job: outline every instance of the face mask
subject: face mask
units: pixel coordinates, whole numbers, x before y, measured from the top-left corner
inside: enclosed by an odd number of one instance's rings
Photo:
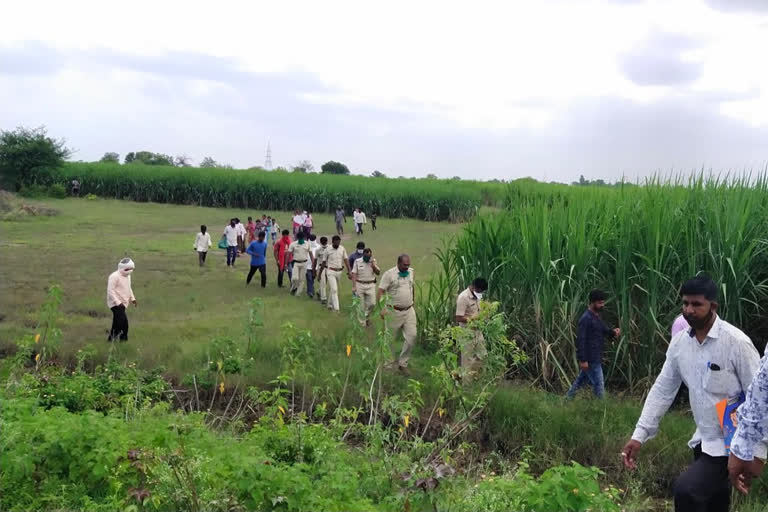
[[[298,239],[298,243],[299,245],[303,245],[305,242],[305,240],[304,239],[300,239],[299,241]]]
[[[338,249],[339,245],[334,244],[333,247],[334,249]]]
[[[478,292],[474,292],[474,294],[477,299],[478,300],[482,300],[483,294],[484,293]]]
[[[364,253],[363,252],[363,249],[357,249],[357,253],[360,254]]]
[[[369,256],[363,256],[363,261],[367,263],[371,260],[371,257]]]
[[[408,277],[409,273],[409,272],[407,269],[406,271],[402,271],[398,272],[398,275],[403,278]]]
[[[120,270],[121,274],[125,276],[127,276],[131,274],[133,270],[134,269],[122,269],[124,270]]]

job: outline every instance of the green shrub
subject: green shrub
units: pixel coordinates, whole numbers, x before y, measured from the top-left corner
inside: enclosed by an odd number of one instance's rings
[[[63,185],[59,183],[55,183],[48,188],[47,192],[49,196],[56,198],[67,198],[68,194],[67,188]]]
[[[35,183],[23,186],[18,192],[18,196],[19,195],[26,198],[40,198],[46,196],[48,192],[48,187],[42,185],[34,184]]]

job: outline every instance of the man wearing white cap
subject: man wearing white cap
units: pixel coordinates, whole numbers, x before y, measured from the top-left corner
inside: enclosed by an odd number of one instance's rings
[[[131,274],[135,267],[134,262],[129,258],[123,258],[118,265],[118,269],[108,277],[107,300],[108,307],[113,311],[113,320],[111,329],[109,333],[108,341],[117,341],[118,339],[122,342],[127,341],[128,337],[128,321],[126,313],[126,307],[131,303],[137,307],[137,301],[133,294],[131,286]]]

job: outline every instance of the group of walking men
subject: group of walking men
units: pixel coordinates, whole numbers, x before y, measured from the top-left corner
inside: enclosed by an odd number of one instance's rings
[[[356,234],[359,236],[364,234],[364,227],[367,223],[367,219],[366,215],[361,208],[356,208],[353,213],[353,220]],[[342,236],[344,233],[344,223],[346,223],[346,213],[341,206],[337,206],[335,213],[335,222],[337,234]],[[371,216],[371,229],[375,231],[377,228],[377,214],[373,213]]]
[[[732,485],[743,493],[748,493],[751,483],[762,471],[768,448],[768,356],[762,359],[750,338],[742,331],[718,316],[718,286],[709,276],[699,275],[684,283],[680,291],[682,315],[675,320],[664,364],[647,397],[635,430],[620,455],[626,468],[635,470],[642,445],[656,436],[661,419],[674,401],[682,383],[686,384],[696,429],[688,444],[692,451],[694,462],[678,478],[674,487],[675,512],[725,512],[729,509]],[[578,322],[577,353],[580,373],[566,395],[572,399],[579,388],[590,382],[597,397],[604,395],[604,382],[601,364],[605,337],[618,338],[622,331],[607,327],[601,316],[608,296],[603,291],[593,290],[589,296],[589,306]],[[735,427],[735,432],[726,426],[726,418],[722,417],[722,404],[739,405],[736,414],[728,415]]]

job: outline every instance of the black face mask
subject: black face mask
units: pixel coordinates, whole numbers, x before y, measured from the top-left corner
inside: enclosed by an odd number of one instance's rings
[[[697,319],[693,317],[684,314],[683,316],[690,326],[695,329],[701,329],[705,327],[711,320],[714,314],[710,306],[710,310],[706,316],[702,319]]]

